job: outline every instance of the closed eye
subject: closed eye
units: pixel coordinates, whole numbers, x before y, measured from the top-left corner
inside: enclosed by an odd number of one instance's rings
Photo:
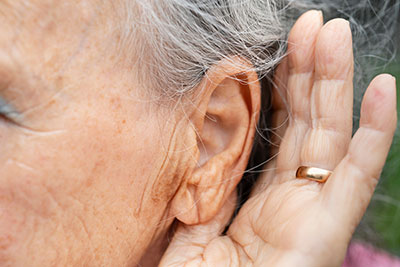
[[[13,122],[12,117],[16,115],[17,114],[15,110],[7,103],[6,102],[3,98],[0,97],[0,119],[7,122]]]

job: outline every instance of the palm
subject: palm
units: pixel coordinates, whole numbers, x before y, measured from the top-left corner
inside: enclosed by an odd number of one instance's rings
[[[297,255],[306,257],[313,253],[326,259],[332,253],[333,247],[325,245],[339,240],[337,229],[332,228],[336,223],[331,215],[326,212],[321,202],[320,195],[320,186],[313,184],[306,184],[307,181],[290,180],[279,184],[270,185],[264,194],[250,199],[238,216],[237,220],[230,228],[230,236],[241,244],[250,244],[243,246],[247,256],[259,263],[274,263],[278,264],[277,260],[282,261],[281,257],[292,257]],[[339,253],[344,253],[345,246],[338,242],[339,246],[336,250],[335,257],[340,259]],[[245,235],[247,239],[243,240],[243,231],[249,232]],[[350,235],[350,231],[340,234]],[[312,266],[304,263],[304,266]],[[240,225],[237,230],[237,224],[242,224]],[[324,229],[330,229],[326,232]],[[299,266],[302,266],[298,261]]]
[[[335,19],[323,26],[321,17],[318,12],[308,12],[300,18],[292,30],[289,39],[289,56],[280,65],[275,76],[273,126],[275,130],[273,159],[265,168],[250,198],[240,210],[225,236],[220,235],[232,213],[235,201],[229,200],[214,219],[206,224],[193,226],[180,226],[162,260],[160,266],[338,266],[344,256],[348,242],[370,199],[389,149],[396,123],[394,90],[383,90],[390,85],[384,83],[386,76],[372,82],[364,98],[361,114],[360,128],[352,139],[353,65],[351,35],[347,22]],[[295,179],[296,168],[301,165],[318,167],[335,171],[325,184],[321,184],[310,180]],[[290,112],[288,117],[287,106]]]

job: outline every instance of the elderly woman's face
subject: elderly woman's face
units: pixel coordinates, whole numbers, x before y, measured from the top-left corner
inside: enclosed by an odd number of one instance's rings
[[[107,266],[121,266],[126,263],[125,255],[132,255],[130,261],[136,261],[154,235],[155,229],[162,229],[158,222],[167,216],[166,202],[178,185],[170,185],[175,173],[167,165],[167,153],[176,148],[171,137],[174,127],[169,126],[164,113],[145,92],[146,88],[139,88],[128,69],[115,64],[115,45],[119,38],[111,33],[117,24],[112,21],[114,6],[92,1],[40,1],[41,3],[13,0],[0,2],[0,179],[0,266],[8,264],[13,266],[92,265],[98,263]]]
[[[127,36],[139,39],[149,37],[130,33],[124,26],[126,15],[132,20],[132,14],[117,1],[82,0],[55,1],[0,0],[0,266],[136,266],[156,266],[162,256],[161,266],[181,264],[232,265],[232,262],[249,263],[261,262],[279,266],[294,262],[304,266],[324,266],[341,261],[344,256],[346,246],[370,199],[389,150],[396,124],[395,81],[390,75],[378,75],[367,89],[361,110],[360,128],[351,141],[352,125],[353,59],[350,23],[339,19],[323,24],[322,13],[309,11],[298,19],[289,36],[289,54],[278,67],[274,79],[280,88],[272,89],[273,114],[263,114],[271,118],[272,150],[278,152],[270,158],[251,195],[227,230],[227,235],[221,236],[235,208],[236,187],[241,179],[249,160],[260,110],[261,90],[258,76],[249,62],[238,56],[230,56],[213,63],[197,86],[179,102],[158,101],[160,88],[146,86],[153,73],[145,73],[135,62],[135,55],[145,59],[150,49],[136,49],[120,40]],[[329,179],[324,185],[295,176],[299,166],[321,167]],[[287,119],[283,103],[287,103],[293,112],[286,131],[284,126]],[[282,88],[287,89],[287,101],[279,101],[276,94]],[[171,228],[175,219],[182,222]],[[140,69],[143,77],[134,76]],[[159,45],[166,41],[160,36]],[[139,60],[149,64],[155,61]],[[136,1],[120,1],[129,4]]]

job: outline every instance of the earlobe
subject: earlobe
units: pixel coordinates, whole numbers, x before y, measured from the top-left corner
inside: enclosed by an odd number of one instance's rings
[[[248,161],[252,146],[260,107],[260,86],[257,75],[248,63],[240,58],[234,58],[234,64],[223,61],[209,70],[197,89],[201,92],[195,99],[196,104],[190,118],[192,127],[187,130],[197,132],[197,145],[195,155],[198,160],[193,169],[189,170],[171,204],[171,209],[175,217],[187,224],[197,224],[211,219],[218,211],[228,197],[235,189],[242,176]]]

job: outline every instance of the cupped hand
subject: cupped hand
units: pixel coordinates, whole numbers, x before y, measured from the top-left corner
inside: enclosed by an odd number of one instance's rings
[[[235,204],[235,197],[229,199],[216,217],[205,224],[192,226],[179,225],[173,238],[159,266],[339,266],[344,258],[349,241],[370,200],[387,156],[396,126],[396,91],[394,78],[389,75],[379,75],[370,84],[364,96],[361,109],[360,127],[352,138],[353,94],[353,60],[351,31],[347,20],[335,19],[323,25],[322,13],[315,11],[309,11],[299,18],[289,36],[288,57],[280,64],[274,77],[273,106],[274,154],[254,188],[251,197],[242,207],[225,235],[221,235],[232,214]],[[295,178],[298,166],[310,166],[333,170],[332,176],[324,183]]]

